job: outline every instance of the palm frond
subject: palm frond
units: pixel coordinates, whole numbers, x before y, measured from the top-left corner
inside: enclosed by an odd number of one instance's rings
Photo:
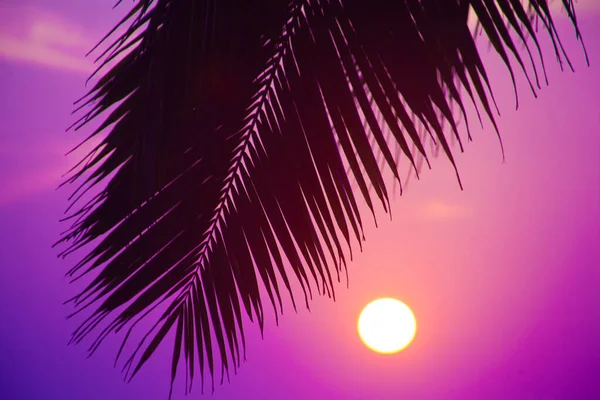
[[[108,133],[65,183],[83,182],[74,194],[72,206],[95,186],[108,182],[67,218],[73,224],[59,241],[69,243],[62,256],[89,245],[91,249],[68,273],[80,277],[92,271],[98,272],[79,295],[71,299],[78,311],[96,307],[72,336],[77,343],[105,324],[90,349],[93,353],[109,333],[127,329],[124,345],[133,328],[155,309],[162,313],[124,364],[132,378],[171,331],[175,332],[172,371],[172,383],[183,357],[188,390],[196,372],[214,377],[217,363],[225,375],[245,358],[243,313],[263,327],[264,303],[260,290],[263,286],[276,315],[283,313],[283,296],[287,292],[295,309],[297,297],[292,284],[299,284],[307,307],[314,291],[332,296],[354,248],[364,240],[359,203],[364,200],[374,215],[378,202],[389,211],[389,194],[383,171],[389,169],[399,184],[397,147],[416,171],[419,158],[429,161],[420,126],[428,132],[455,167],[450,141],[455,139],[463,151],[454,106],[468,126],[465,99],[480,107],[495,127],[494,102],[489,79],[467,20],[471,11],[515,80],[514,61],[525,74],[533,92],[540,87],[536,60],[526,40],[532,38],[543,70],[534,19],[538,19],[551,37],[557,59],[569,63],[556,31],[547,0],[530,0],[528,7],[519,0],[290,0],[286,2],[223,0],[139,0],[119,25],[131,24],[102,55],[105,64],[121,56],[121,60],[100,78],[79,107],[89,109],[76,126],[77,130],[99,116],[109,114],[91,136]],[[580,38],[572,0],[561,1]],[[517,46],[523,44],[534,74],[531,78]]]

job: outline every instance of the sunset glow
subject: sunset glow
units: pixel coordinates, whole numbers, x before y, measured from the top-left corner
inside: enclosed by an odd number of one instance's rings
[[[358,333],[365,345],[375,352],[386,354],[395,353],[402,350],[411,343],[416,333],[416,320],[414,315],[408,306],[398,300],[391,298],[380,298],[368,304],[361,313],[358,320]]]
[[[277,254],[264,254],[271,261],[281,297],[274,295],[274,287],[257,286],[264,308],[239,297],[239,309],[245,347],[238,348],[240,365],[230,363],[227,373],[221,367],[219,354],[230,352],[230,343],[213,341],[214,365],[198,364],[199,354],[182,349],[179,365],[172,365],[177,321],[134,379],[125,384],[129,353],[122,353],[115,368],[115,359],[128,328],[108,337],[89,359],[87,352],[104,326],[82,343],[66,346],[91,307],[69,319],[73,305],[63,303],[79,294],[96,276],[75,281],[64,275],[85,256],[80,252],[63,259],[56,256],[64,248],[52,247],[71,222],[59,222],[78,183],[55,190],[68,170],[76,165],[96,143],[91,141],[78,150],[64,155],[97,128],[101,121],[64,133],[83,113],[72,115],[73,103],[94,87],[102,73],[85,83],[103,47],[86,58],[85,54],[138,2],[125,2],[113,10],[114,2],[62,0],[0,0],[0,136],[0,290],[2,305],[0,399],[58,399],[167,400],[173,370],[178,369],[171,399],[250,400],[286,399],[465,400],[600,399],[600,245],[600,30],[600,0],[579,0],[574,3],[591,64],[589,68],[564,10],[553,14],[563,46],[576,73],[556,62],[552,40],[540,22],[539,40],[549,85],[541,71],[535,97],[511,53],[519,93],[518,111],[511,76],[484,34],[477,41],[501,116],[496,117],[504,154],[495,129],[481,108],[483,128],[467,93],[463,93],[472,140],[468,136],[464,118],[458,127],[464,153],[458,141],[450,142],[463,188],[458,185],[454,168],[440,148],[407,183],[410,160],[402,154],[398,161],[402,190],[389,170],[383,175],[393,216],[383,210],[375,189],[370,204],[359,200],[360,221],[339,227],[339,232],[364,231],[365,242],[330,239],[333,256],[348,250],[344,263],[338,260],[341,278],[331,275],[334,300],[324,293],[322,282],[303,293],[305,279],[296,279],[292,263],[283,260],[280,267],[290,271],[293,302],[278,271]],[[134,347],[158,320],[158,316],[139,323],[140,335],[131,334],[127,347]],[[540,70],[536,42],[527,42]],[[523,63],[532,71],[526,50],[519,48]],[[187,335],[197,342],[215,333],[207,327],[206,336]],[[288,246],[311,254],[302,241]],[[186,372],[186,361],[194,357],[196,368]],[[349,183],[362,201],[360,189],[353,179]],[[306,203],[331,201],[305,196]],[[267,242],[267,234],[248,241]],[[314,71],[322,67],[315,53]],[[246,308],[257,309],[250,321]],[[428,133],[424,145],[429,152],[431,141]],[[324,259],[332,252],[323,244]],[[209,374],[214,369],[214,394]],[[273,308],[284,311],[276,319]],[[408,56],[397,54],[398,64]]]

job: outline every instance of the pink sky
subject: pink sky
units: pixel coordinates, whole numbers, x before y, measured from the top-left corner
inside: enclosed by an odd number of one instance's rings
[[[537,100],[521,84],[520,109],[515,111],[508,75],[491,53],[484,53],[502,114],[498,121],[507,156],[504,165],[497,139],[488,123],[483,131],[474,128],[473,141],[456,157],[465,191],[460,191],[448,161],[441,157],[393,202],[393,222],[378,211],[379,229],[372,227],[365,213],[367,243],[349,267],[350,288],[338,284],[336,303],[324,298],[314,299],[310,313],[304,310],[295,315],[289,306],[277,329],[270,319],[262,341],[256,327],[248,325],[248,360],[230,383],[218,388],[213,399],[257,398],[322,399],[576,399],[600,398],[600,384],[596,381],[600,368],[600,294],[600,143],[600,77],[597,64],[600,57],[600,14],[589,2],[580,2],[580,22],[592,64],[588,69],[568,24],[561,19],[558,26],[577,72],[560,72],[543,34],[550,86],[542,89]],[[78,322],[63,320],[69,310],[60,303],[81,288],[70,284],[62,277],[75,259],[57,260],[50,245],[66,227],[57,222],[67,204],[68,190],[54,191],[63,172],[82,155],[62,157],[84,134],[63,133],[72,122],[72,102],[82,95],[91,63],[82,57],[90,47],[123,13],[124,7],[112,12],[110,2],[61,0],[3,1],[0,5],[0,175],[0,299],[2,303],[0,399],[124,399],[128,398],[165,399],[168,392],[170,346],[163,348],[130,385],[123,384],[119,370],[111,368],[118,340],[106,344],[92,359],[85,359],[86,346],[66,347],[70,332]],[[355,325],[360,309],[375,297],[396,296],[413,308],[419,325],[414,344],[398,355],[384,356],[370,352],[358,340]],[[176,398],[183,398],[181,384],[176,384]]]

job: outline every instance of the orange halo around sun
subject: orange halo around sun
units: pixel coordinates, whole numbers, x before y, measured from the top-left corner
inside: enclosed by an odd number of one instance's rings
[[[380,298],[369,303],[362,311],[359,317],[357,326],[359,335],[364,344],[372,350],[379,353],[388,354],[399,352],[408,346],[414,338],[416,333],[416,320],[414,314],[408,306],[400,301],[392,298]]]

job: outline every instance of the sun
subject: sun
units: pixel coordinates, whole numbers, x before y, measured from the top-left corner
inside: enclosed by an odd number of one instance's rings
[[[369,303],[362,311],[359,317],[357,326],[359,335],[361,339],[367,347],[376,352],[386,354],[390,354],[398,352],[402,350],[409,345],[415,336],[417,327],[415,316],[409,307],[399,300],[392,298],[380,298]]]

